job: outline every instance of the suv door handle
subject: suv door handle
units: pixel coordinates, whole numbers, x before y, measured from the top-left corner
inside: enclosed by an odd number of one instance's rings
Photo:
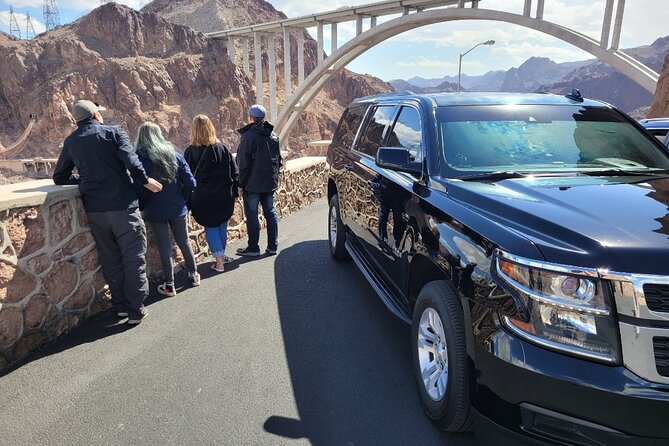
[[[354,166],[351,164],[347,164],[343,167],[348,171],[352,171],[354,170]]]

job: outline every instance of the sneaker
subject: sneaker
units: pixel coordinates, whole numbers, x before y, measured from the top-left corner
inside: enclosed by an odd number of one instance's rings
[[[195,287],[199,286],[201,282],[200,274],[196,272],[195,274],[189,275],[189,278],[192,286]]]
[[[260,252],[258,248],[254,249],[250,248],[251,247],[248,247],[244,248],[240,248],[237,250],[237,254],[241,256],[256,257],[260,255]]]
[[[148,312],[144,306],[143,305],[140,311],[142,316],[138,317],[132,317],[128,319],[127,324],[130,325],[138,325],[148,316]]]
[[[269,247],[265,250],[265,254],[270,255],[276,255],[277,251],[277,248],[269,248]]]
[[[173,284],[164,283],[159,285],[158,284],[157,291],[161,294],[170,297],[176,296],[177,293]]]
[[[125,311],[117,311],[116,315],[120,318],[124,318],[128,317],[128,313]]]

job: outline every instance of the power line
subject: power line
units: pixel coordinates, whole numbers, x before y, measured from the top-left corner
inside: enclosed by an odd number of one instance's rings
[[[35,37],[37,33],[36,33],[32,22],[32,18],[30,16],[29,12],[26,12],[26,39],[31,39]]]
[[[58,9],[56,0],[44,0],[43,11],[44,18],[46,30],[50,30],[60,26],[60,21]]]
[[[21,34],[17,19],[16,18],[15,14],[14,13],[13,8],[10,4],[10,35],[20,38],[21,38]]]

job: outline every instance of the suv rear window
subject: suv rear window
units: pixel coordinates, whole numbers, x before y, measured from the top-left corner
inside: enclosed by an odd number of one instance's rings
[[[503,171],[538,172],[588,171],[615,169],[639,170],[656,168],[669,169],[669,156],[620,114],[611,109],[598,107],[553,105],[495,105],[490,106],[441,107],[437,111],[443,155],[450,172],[441,172],[446,176],[452,176],[453,170],[467,173]]]

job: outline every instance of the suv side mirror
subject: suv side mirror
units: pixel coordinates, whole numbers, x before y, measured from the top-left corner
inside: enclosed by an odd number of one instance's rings
[[[422,166],[420,162],[415,162],[411,160],[411,156],[409,150],[405,148],[391,147],[380,147],[377,152],[375,162],[377,166],[391,170],[404,172],[420,176],[422,173]]]

